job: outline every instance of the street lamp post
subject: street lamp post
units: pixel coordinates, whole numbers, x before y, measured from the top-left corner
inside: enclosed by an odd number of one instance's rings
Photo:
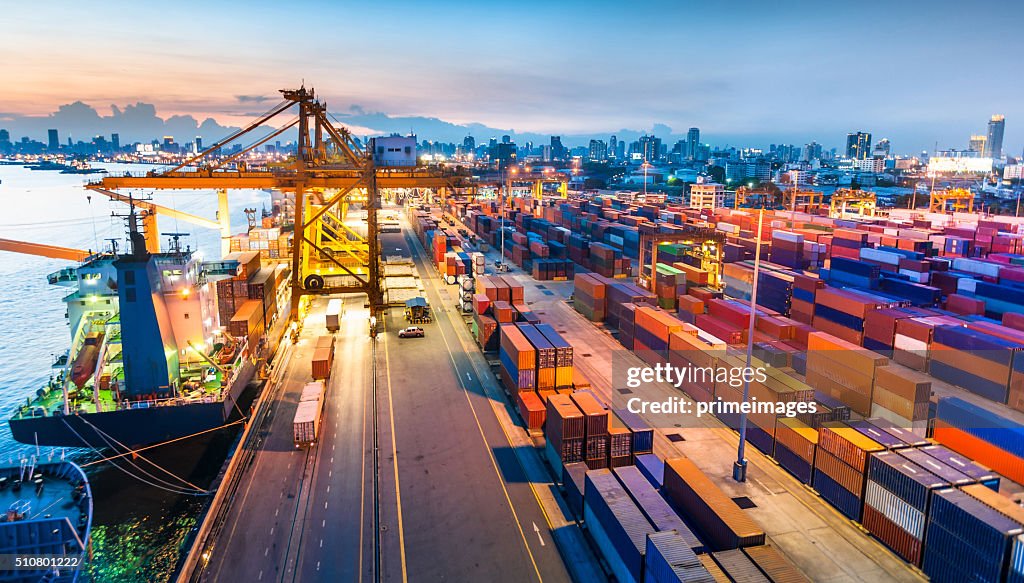
[[[510,189],[511,175],[517,173],[517,167],[506,167],[505,172],[504,191],[501,198],[499,210],[501,218],[500,225],[501,241],[500,260],[500,265],[505,266],[505,257],[504,253],[505,245],[505,200],[510,194]]]
[[[750,375],[749,371],[752,365],[752,352],[754,337],[760,260],[764,209],[762,207],[759,212],[756,242],[755,259],[748,328],[748,336],[746,358],[746,370],[744,371],[743,404],[749,401],[750,385]],[[747,415],[741,405],[741,412],[739,428],[739,441],[736,461],[733,468],[733,479],[738,482],[746,482],[747,462],[745,458],[745,446],[747,423]]]

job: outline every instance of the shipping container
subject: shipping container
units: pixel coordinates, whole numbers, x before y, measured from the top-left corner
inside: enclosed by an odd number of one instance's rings
[[[516,395],[517,403],[520,413],[529,433],[534,434],[540,434],[545,422],[546,410],[545,404],[541,400],[537,393],[530,391],[519,391]]]
[[[303,401],[298,404],[293,420],[293,432],[294,442],[296,447],[306,447],[316,442],[319,436],[319,428],[324,400],[314,400],[312,401]]]
[[[637,414],[632,412],[627,409],[615,409],[614,413],[616,418],[622,422],[632,433],[632,450],[634,455],[638,455],[653,452],[654,436],[654,432],[650,425]]]
[[[591,536],[614,574],[620,583],[641,583],[647,535],[656,531],[609,470],[591,470],[586,473],[584,504],[584,521]]]
[[[742,550],[767,577],[774,583],[811,583],[809,579],[787,558],[774,546],[770,545],[746,547]]]
[[[689,548],[694,552],[699,554],[705,551],[704,546],[693,533],[683,520],[652,485],[639,469],[633,465],[614,469],[613,473],[650,523],[660,532],[675,530],[684,538]]]
[[[922,452],[970,477],[975,481],[984,485],[998,492],[1000,478],[988,469],[974,461],[962,456],[942,445],[929,445],[919,448]]]
[[[926,531],[922,569],[936,583],[958,583],[962,581],[1002,581],[1010,558],[1013,543],[1024,530],[1020,524],[962,491],[954,489],[943,489],[934,493]]]
[[[635,465],[651,483],[656,488],[660,490],[663,486],[664,482],[665,464],[663,460],[653,453],[635,455]]]
[[[331,332],[337,332],[340,328],[340,322],[342,307],[342,300],[337,298],[329,300],[325,313],[327,330]]]
[[[715,579],[707,570],[698,557],[679,533],[672,531],[650,533],[647,538],[645,560],[644,579],[645,583],[714,583]]]
[[[682,457],[665,460],[664,489],[670,501],[689,518],[710,549],[728,549],[763,544],[766,536],[760,526],[741,509],[688,458]]]
[[[733,581],[737,583],[771,583],[771,580],[767,578],[759,568],[740,550],[732,550],[716,552],[712,555],[725,574]]]
[[[567,463],[562,465],[562,482],[566,495],[566,499],[572,513],[576,520],[583,521],[583,509],[585,486],[585,477],[588,469],[585,463],[581,462]]]

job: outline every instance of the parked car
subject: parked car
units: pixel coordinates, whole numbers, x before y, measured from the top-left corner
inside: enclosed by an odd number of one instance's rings
[[[398,336],[401,338],[405,338],[424,337],[425,334],[423,329],[419,327],[415,326],[411,326],[403,329],[398,332]]]

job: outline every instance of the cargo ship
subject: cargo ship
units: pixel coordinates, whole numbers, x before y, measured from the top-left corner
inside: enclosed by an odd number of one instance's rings
[[[0,522],[0,554],[10,557],[23,556],[47,557],[36,568],[0,569],[0,581],[22,583],[52,582],[71,583],[77,581],[85,561],[91,532],[93,512],[93,497],[88,480],[82,469],[74,463],[63,461],[36,463],[31,457],[16,464],[0,468],[0,505],[7,510]]]
[[[181,234],[173,233],[168,252],[148,252],[133,209],[128,216],[130,252],[97,254],[48,276],[49,283],[74,289],[63,298],[71,337],[69,352],[59,360],[52,380],[16,410],[8,422],[14,438],[25,444],[99,449],[142,446],[192,435],[222,426],[239,411],[236,403],[262,362],[269,345],[268,331],[279,334],[283,326],[275,325],[278,304],[287,304],[284,265],[263,265],[257,252],[231,253],[219,261],[203,262],[197,253],[179,243]]]

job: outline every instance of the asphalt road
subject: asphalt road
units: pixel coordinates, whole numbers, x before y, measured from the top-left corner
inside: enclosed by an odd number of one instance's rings
[[[396,332],[406,325],[400,308],[385,315],[386,328],[375,341],[367,337],[368,314],[362,296],[346,297],[341,329],[335,334],[336,352],[319,442],[308,450],[297,450],[292,443],[292,419],[302,386],[310,380],[313,339],[324,333],[325,298],[314,299],[299,341],[281,364],[281,381],[267,390],[278,391],[253,462],[246,470],[205,574],[207,581],[343,582],[374,581],[377,568],[384,581],[486,581],[490,582],[571,581],[537,495],[494,410],[504,405],[487,397],[479,375],[491,373],[434,269],[421,258],[422,249],[411,235],[388,235],[389,245],[399,245],[414,258],[435,316],[424,338],[399,339]],[[374,435],[378,437],[378,471],[374,473]]]
[[[245,471],[223,530],[210,559],[205,578],[210,581],[356,581],[373,579],[373,522],[366,509],[372,510],[372,469],[366,431],[366,408],[372,379],[370,345],[366,332],[368,315],[362,307],[362,298],[345,298],[346,313],[336,337],[336,355],[328,390],[319,443],[308,450],[295,448],[292,439],[292,420],[302,386],[311,380],[312,345],[316,336],[326,333],[323,314],[327,300],[315,299],[298,344],[292,347],[281,378],[274,406],[251,466]]]
[[[396,332],[405,325],[400,309],[393,310],[388,320],[388,329],[380,341],[384,349],[384,379],[378,382],[379,390],[389,394],[393,413],[406,573],[410,581],[570,581],[569,575],[546,526],[541,508],[508,440],[494,414],[470,358],[480,358],[446,291],[440,290],[435,270],[421,258],[420,245],[408,240],[436,320],[424,326],[426,338],[399,339]],[[404,561],[385,550],[385,565]]]

